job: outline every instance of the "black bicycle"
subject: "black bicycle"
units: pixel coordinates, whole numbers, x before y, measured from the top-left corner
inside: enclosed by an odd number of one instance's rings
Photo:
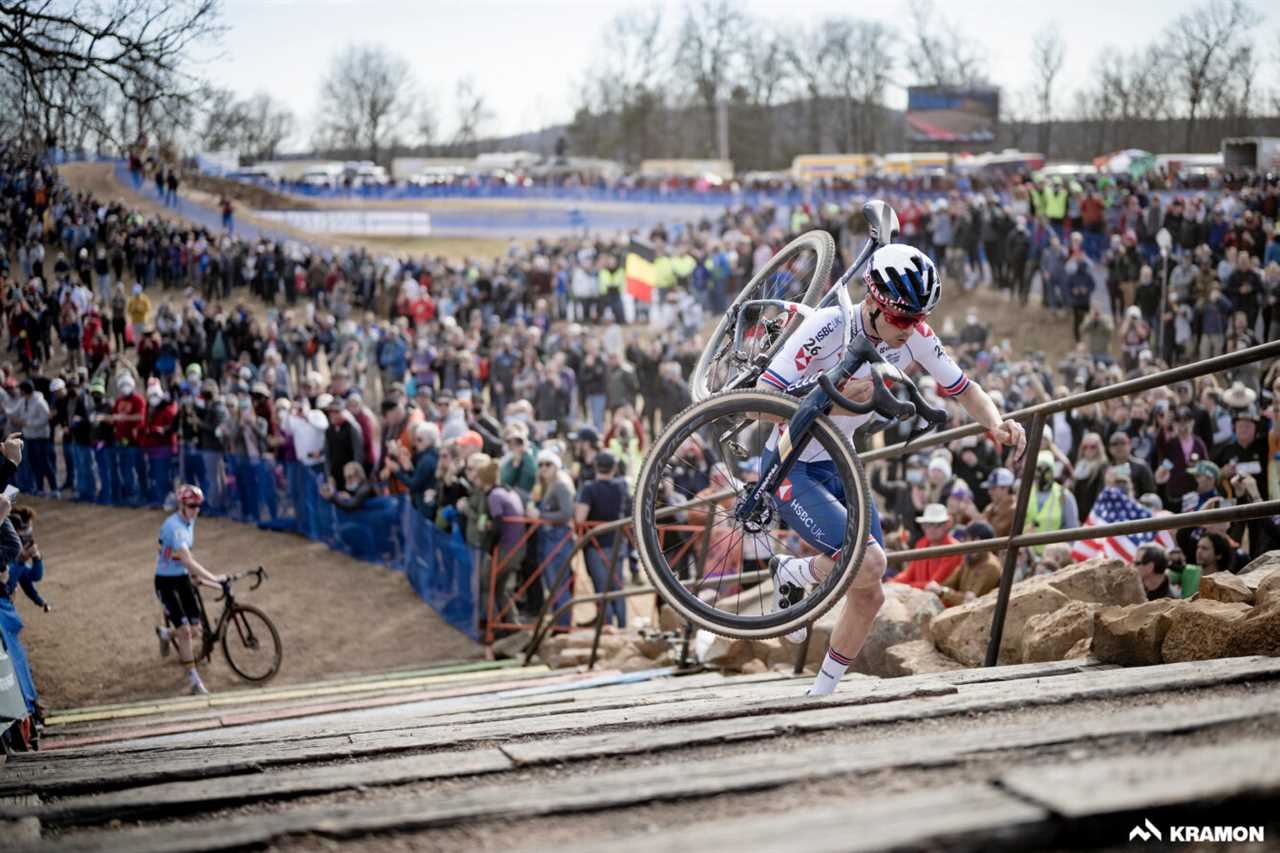
[[[829,372],[782,393],[754,389],[756,381],[791,330],[789,317],[814,310],[811,306],[766,298],[734,303],[741,309],[760,303],[775,304],[781,311],[761,324],[758,314],[740,309],[734,316],[753,325],[759,340],[751,342],[738,321],[719,327],[703,353],[716,364],[695,379],[707,396],[674,418],[652,446],[639,472],[634,521],[641,560],[658,593],[679,613],[696,625],[732,638],[759,639],[782,635],[817,619],[839,600],[859,571],[868,544],[871,496],[862,464],[848,436],[829,416],[835,405],[857,414],[875,413],[887,422],[919,420],[908,441],[948,421],[947,411],[928,405],[907,375],[885,361],[865,338],[852,339],[850,320],[855,309],[846,284],[879,244],[877,233],[890,237],[896,232],[897,216],[880,201],[865,208],[873,235],[859,257],[822,300],[836,302],[843,313],[844,357]],[[774,612],[768,562],[771,556],[806,556],[814,553],[797,532],[780,522],[778,508],[783,501],[812,535],[839,546],[833,570],[801,600]],[[848,518],[844,531],[816,531],[815,520],[805,513],[807,490],[842,495]],[[825,455],[834,468],[827,483],[797,489],[788,478],[796,463]],[[839,389],[866,365],[872,382],[872,396],[863,404],[845,397]],[[813,303],[812,281],[801,289]],[[901,400],[890,388],[890,382],[904,394]]]
[[[208,661],[219,644],[232,671],[247,681],[261,683],[268,681],[278,673],[282,660],[282,643],[277,629],[268,616],[257,607],[237,601],[231,588],[237,580],[248,577],[255,578],[250,590],[256,590],[268,577],[266,570],[260,566],[255,569],[228,576],[221,584],[221,593],[215,602],[226,602],[215,627],[211,627],[198,585],[192,583],[200,609],[203,643],[198,658]],[[169,639],[177,651],[175,631]]]

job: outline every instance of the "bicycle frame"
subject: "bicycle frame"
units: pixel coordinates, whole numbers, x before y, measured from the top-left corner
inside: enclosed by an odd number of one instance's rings
[[[842,306],[851,301],[848,296],[848,285],[866,264],[875,250],[883,245],[874,234],[864,244],[857,257],[824,296],[816,309],[796,302],[774,299],[764,299],[748,300],[735,308],[737,315],[734,319],[733,352],[740,351],[745,332],[739,320],[745,310],[754,307],[780,307],[793,317],[798,313],[806,319],[816,311],[828,307],[835,301]],[[755,364],[724,385],[720,390],[727,391],[754,386],[768,364]],[[850,310],[845,316],[847,329]]]
[[[763,497],[774,493],[779,485],[791,471],[810,441],[810,432],[815,421],[830,411],[834,402],[822,385],[817,385],[805,397],[799,409],[786,426],[782,428],[775,447],[764,451],[761,457],[761,476],[757,483],[735,509],[737,521],[744,521],[757,510]],[[840,363],[832,372],[839,377],[835,384],[839,385],[865,362],[865,352],[850,347],[852,336],[852,314],[855,309],[846,287],[838,287],[833,290],[842,313],[843,345],[845,354]]]

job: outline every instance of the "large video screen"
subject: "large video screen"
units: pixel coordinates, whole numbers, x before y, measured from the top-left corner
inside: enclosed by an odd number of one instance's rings
[[[994,140],[996,124],[999,112],[999,89],[992,87],[957,87],[917,86],[908,88],[908,102],[906,118],[908,140],[912,142],[988,143]]]

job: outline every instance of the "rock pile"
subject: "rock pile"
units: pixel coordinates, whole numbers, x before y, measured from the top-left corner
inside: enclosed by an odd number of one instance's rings
[[[1162,599],[1148,602],[1136,569],[1118,560],[1099,558],[1078,563],[1054,574],[1023,580],[1012,588],[999,655],[1000,664],[1030,663],[1090,657],[1121,665],[1143,665],[1255,654],[1280,655],[1280,551],[1268,552],[1236,575],[1219,573],[1203,577],[1198,595],[1188,600]],[[875,676],[894,677],[980,666],[984,662],[996,601],[995,593],[947,610],[936,595],[899,584],[885,584],[886,601],[852,671]],[[628,671],[678,664],[685,624],[670,608],[662,608],[657,631],[629,632],[606,628],[600,644],[597,666]],[[784,639],[734,640],[698,630],[691,643],[690,659],[725,672],[754,673],[792,669],[800,648]],[[546,639],[538,656],[552,668],[585,665],[589,660],[593,631],[580,630]],[[804,663],[812,671],[820,665],[842,605],[838,604],[810,626],[811,638]]]
[[[1106,662],[1127,665],[1145,665],[1248,655],[1280,655],[1280,551],[1270,551],[1245,567],[1240,574],[1216,573],[1202,577],[1198,594],[1189,600],[1159,600],[1136,606],[1105,607],[1095,613],[1092,655]]]

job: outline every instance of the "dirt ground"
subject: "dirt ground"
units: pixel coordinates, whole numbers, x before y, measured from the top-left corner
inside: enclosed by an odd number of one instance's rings
[[[174,655],[161,659],[154,630],[161,617],[153,586],[157,534],[166,514],[159,510],[124,509],[24,498],[22,502],[37,510],[36,535],[44,556],[47,576],[38,588],[54,609],[44,614],[19,592],[16,603],[26,625],[23,635],[42,700],[52,709],[169,696],[182,692],[186,678]],[[283,666],[271,686],[311,681],[344,673],[370,672],[482,657],[482,648],[441,620],[416,594],[403,574],[352,559],[299,536],[265,531],[224,519],[198,520],[194,556],[211,572],[230,573],[264,565],[271,576],[257,591],[248,592],[249,581],[237,587],[237,598],[261,608],[276,624],[283,643]],[[201,673],[212,691],[246,686],[230,669],[219,650]],[[221,610],[214,590],[205,590],[205,605],[215,617]]]

